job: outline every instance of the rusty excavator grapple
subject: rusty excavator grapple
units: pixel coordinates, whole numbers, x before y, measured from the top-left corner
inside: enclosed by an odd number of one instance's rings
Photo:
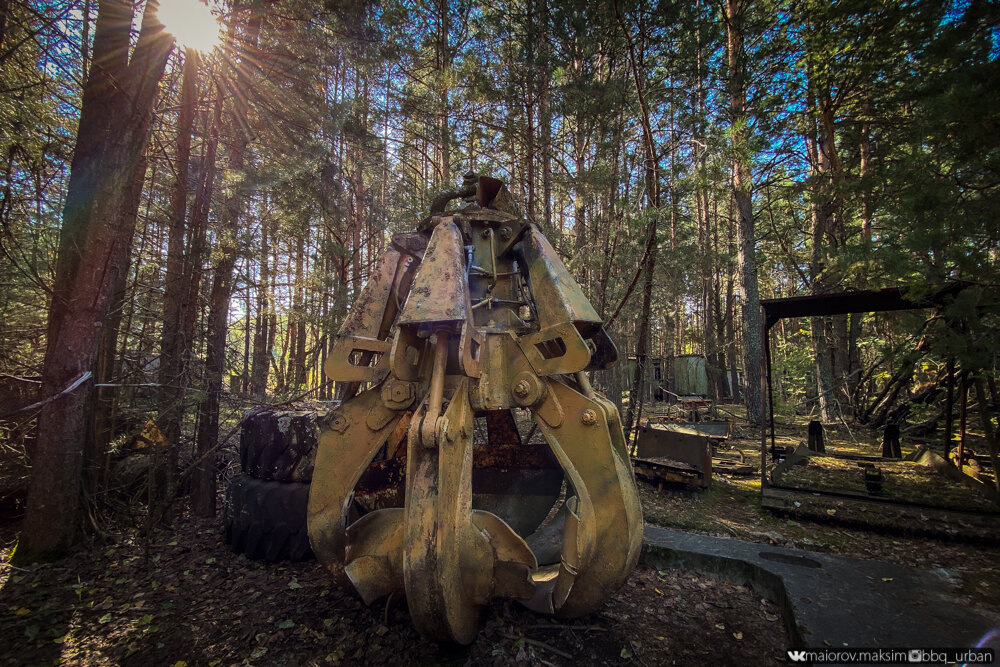
[[[618,354],[599,317],[546,238],[518,212],[505,186],[498,180],[469,173],[461,187],[439,194],[416,233],[397,235],[375,268],[340,330],[324,369],[337,384],[340,401],[319,441],[308,505],[308,537],[319,560],[338,577],[344,574],[367,604],[389,594],[405,594],[416,629],[434,640],[469,644],[476,638],[481,608],[495,598],[514,598],[537,611],[571,618],[593,611],[621,586],[636,565],[642,539],[642,516],[618,409],[592,388],[586,371],[609,368]],[[547,444],[523,442],[514,417],[516,411],[528,411]],[[476,442],[477,422],[486,424],[486,443]],[[464,199],[463,207],[445,211],[452,199]]]

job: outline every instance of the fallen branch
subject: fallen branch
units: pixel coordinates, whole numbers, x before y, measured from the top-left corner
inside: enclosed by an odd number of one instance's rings
[[[608,629],[603,627],[594,625],[588,626],[581,626],[565,624],[538,624],[527,626],[527,629],[549,629],[583,631],[608,632]]]
[[[545,642],[529,638],[522,635],[517,637],[507,633],[503,633],[503,636],[511,640],[518,642],[522,642],[550,652],[561,657],[568,659],[572,659],[573,655],[556,648]]]

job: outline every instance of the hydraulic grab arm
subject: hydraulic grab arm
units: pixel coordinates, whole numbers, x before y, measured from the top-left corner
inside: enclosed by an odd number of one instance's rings
[[[618,354],[600,319],[545,237],[518,214],[501,182],[469,174],[463,187],[448,194],[467,197],[466,207],[445,212],[441,201],[416,233],[397,237],[380,261],[340,331],[324,370],[338,384],[341,400],[320,440],[308,509],[309,536],[318,558],[335,574],[343,572],[366,602],[394,592],[405,593],[416,628],[433,639],[469,644],[475,638],[480,610],[495,597],[515,598],[537,611],[573,618],[594,610],[619,588],[635,566],[641,544],[642,516],[617,408],[591,388],[586,371],[613,366]],[[548,447],[522,442],[512,413],[529,410]],[[474,443],[476,417],[486,417],[488,442]]]

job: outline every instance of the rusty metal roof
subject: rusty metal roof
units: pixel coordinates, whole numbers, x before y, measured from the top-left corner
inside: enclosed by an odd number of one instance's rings
[[[760,301],[763,311],[766,329],[770,329],[780,319],[792,317],[821,316],[851,313],[877,312],[926,308],[942,305],[946,296],[951,296],[968,286],[964,283],[952,282],[931,293],[912,298],[908,296],[909,288],[889,288],[878,290],[862,290],[764,300]]]

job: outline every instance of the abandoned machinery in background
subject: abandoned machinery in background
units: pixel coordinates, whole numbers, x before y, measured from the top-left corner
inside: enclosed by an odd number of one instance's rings
[[[307,513],[309,539],[318,559],[336,575],[345,574],[366,603],[392,593],[404,593],[416,628],[431,639],[468,644],[476,637],[481,609],[493,598],[514,598],[537,611],[571,618],[593,611],[622,585],[638,561],[643,519],[617,407],[592,389],[586,372],[614,365],[618,354],[599,317],[540,230],[521,217],[501,181],[469,173],[461,187],[439,195],[416,233],[398,235],[378,262],[340,330],[324,370],[336,382],[342,403],[330,414],[317,451]],[[528,411],[548,445],[522,442],[513,411]],[[486,423],[487,437],[474,439],[477,419]],[[449,200],[463,198],[464,207],[445,212]]]

